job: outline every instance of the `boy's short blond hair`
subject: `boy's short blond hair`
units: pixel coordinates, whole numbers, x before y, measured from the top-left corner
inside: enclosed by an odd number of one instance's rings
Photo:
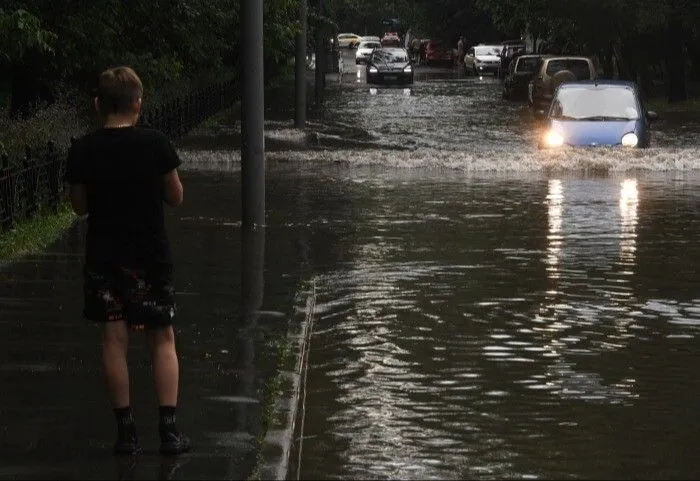
[[[130,113],[133,103],[138,101],[143,96],[143,85],[139,77],[132,68],[125,66],[121,66],[106,70],[100,74],[98,85],[97,94],[101,113],[105,115],[110,114],[121,114]]]

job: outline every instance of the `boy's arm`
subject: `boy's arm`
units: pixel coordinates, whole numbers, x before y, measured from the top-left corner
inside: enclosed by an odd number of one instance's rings
[[[88,210],[87,193],[86,186],[83,184],[70,184],[69,189],[69,195],[71,204],[74,211],[77,215],[82,215],[87,214]]]
[[[164,199],[169,206],[176,207],[182,203],[184,195],[182,183],[181,183],[177,169],[174,169],[163,175],[163,187]]]

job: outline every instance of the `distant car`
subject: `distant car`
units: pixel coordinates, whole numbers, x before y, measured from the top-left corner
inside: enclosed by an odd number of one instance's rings
[[[529,84],[528,100],[536,112],[546,113],[548,109],[555,90],[561,83],[579,80],[594,80],[597,76],[597,71],[591,58],[583,56],[542,55],[535,69],[535,74]]]
[[[378,36],[363,36],[361,37],[360,38],[360,43],[365,42],[375,42],[379,43],[381,42],[381,38]]]
[[[569,81],[560,85],[555,92],[547,118],[547,127],[544,135],[538,144],[540,148],[556,148],[564,146],[581,146],[590,147],[601,146],[648,147],[650,143],[650,123],[658,117],[654,111],[646,111],[636,84],[629,81],[604,80]]]
[[[355,57],[356,64],[361,64],[366,63],[369,58],[374,50],[381,47],[380,41],[362,41],[358,47]]]
[[[467,72],[471,72],[475,75],[482,75],[488,73],[497,76],[501,62],[500,53],[501,55],[502,45],[488,45],[480,44],[470,48],[464,58],[464,62]]]
[[[425,47],[425,53],[424,62],[429,65],[440,64],[453,64],[453,52],[445,43],[440,40],[429,40]]]
[[[383,47],[374,50],[367,63],[366,68],[366,77],[367,83],[373,84],[378,83],[401,83],[408,84],[413,83],[414,77],[413,67],[406,50],[402,48],[390,47]]]
[[[401,47],[401,40],[397,32],[388,32],[380,39],[381,47]]]
[[[538,61],[541,56],[534,54],[527,54],[514,57],[510,63],[509,67],[504,79],[502,94],[503,98],[509,100],[526,100],[528,85],[535,73],[535,69]]]
[[[341,48],[354,48],[358,46],[360,42],[361,37],[359,35],[352,33],[341,33],[337,35],[338,47]]]

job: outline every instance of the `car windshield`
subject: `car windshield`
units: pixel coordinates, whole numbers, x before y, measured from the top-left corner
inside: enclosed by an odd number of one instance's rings
[[[589,64],[586,60],[580,59],[553,59],[548,62],[546,70],[547,75],[551,76],[560,71],[564,70],[568,70],[573,73],[577,80],[585,80],[591,78],[591,73],[589,68]]]
[[[534,72],[537,64],[538,58],[536,57],[526,57],[518,59],[516,68],[516,72],[525,72],[530,73]]]
[[[406,54],[401,52],[396,52],[385,50],[378,50],[374,52],[373,59],[376,62],[387,63],[391,63],[408,62],[408,58]]]
[[[552,103],[550,114],[551,118],[566,120],[636,120],[640,118],[638,103],[634,90],[630,87],[620,86],[572,86],[560,89]]]
[[[382,45],[378,42],[373,41],[369,42],[362,42],[359,46],[360,49],[369,49],[380,48],[381,46]]]
[[[498,56],[501,54],[501,46],[474,46],[475,55],[480,55],[487,56],[485,55]]]

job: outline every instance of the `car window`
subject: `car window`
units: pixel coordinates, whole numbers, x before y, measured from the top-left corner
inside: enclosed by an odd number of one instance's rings
[[[516,70],[518,72],[526,72],[530,73],[535,72],[536,67],[538,62],[538,57],[524,57],[526,58],[520,57],[522,58],[517,59]]]
[[[378,42],[373,41],[369,42],[362,42],[359,46],[360,49],[365,49],[380,48],[381,46],[382,45]]]
[[[635,92],[631,87],[625,86],[590,86],[571,86],[559,89],[552,103],[550,115],[554,118],[573,120],[595,119],[600,120],[637,120],[640,116],[639,103]]]
[[[573,73],[577,80],[591,79],[591,74],[588,61],[581,59],[553,59],[548,62],[546,70],[546,75],[551,76],[562,70],[568,70]]]
[[[376,50],[372,57],[373,61],[377,62],[386,63],[391,63],[408,62],[408,58],[405,53],[388,51],[389,50]]]

